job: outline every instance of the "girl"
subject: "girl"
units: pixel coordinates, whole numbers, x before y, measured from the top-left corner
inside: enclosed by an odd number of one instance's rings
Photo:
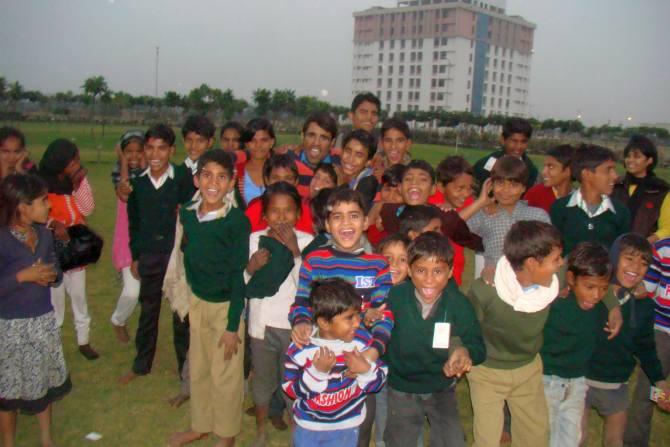
[[[248,139],[246,142],[246,147],[249,151],[249,159],[243,163],[238,163],[236,171],[238,176],[238,188],[242,197],[247,205],[255,198],[260,196],[263,192],[265,188],[263,180],[263,166],[271,151],[275,144],[275,135],[272,124],[267,119],[261,118],[255,118],[248,122],[246,130]]]
[[[47,182],[51,207],[49,214],[50,223],[49,227],[53,229],[56,238],[65,241],[69,239],[67,227],[85,223],[85,216],[89,216],[93,211],[95,206],[91,187],[86,176],[86,170],[81,166],[78,148],[70,140],[58,139],[49,144],[39,164],[39,175]],[[84,268],[77,268],[64,272],[62,285],[52,288],[52,302],[59,326],[62,326],[64,317],[65,293],[67,292],[71,300],[79,350],[88,360],[95,360],[99,355],[89,344],[90,318],[87,307],[86,286],[86,272]]]
[[[220,132],[220,147],[225,151],[235,157],[235,164],[245,163],[248,159],[248,155],[246,151],[241,148],[241,140],[244,129],[242,125],[235,121],[229,121],[222,126]]]
[[[0,180],[11,174],[16,173],[34,173],[36,170],[34,163],[28,159],[28,152],[25,146],[25,139],[24,135],[20,130],[13,127],[5,126],[0,129]]]
[[[143,150],[144,140],[143,132],[139,130],[132,130],[123,134],[117,148],[118,161],[117,168],[112,174],[112,181],[115,187],[117,196],[117,217],[114,232],[112,254],[113,264],[117,271],[121,273],[123,287],[111,320],[117,340],[122,343],[129,343],[129,337],[126,327],[126,323],[137,303],[140,289],[140,283],[131,273],[132,258],[129,246],[129,240],[127,206],[128,195],[131,191],[129,180],[141,174],[146,164]]]
[[[250,241],[250,259],[245,272],[245,280],[248,284],[249,310],[249,329],[252,365],[254,370],[254,378],[252,384],[252,393],[255,406],[257,437],[255,445],[264,445],[267,440],[266,421],[268,417],[269,403],[283,376],[284,363],[283,358],[290,342],[291,327],[287,316],[297,291],[298,277],[301,261],[301,252],[312,240],[312,236],[294,228],[299,217],[301,206],[301,199],[295,187],[285,182],[279,182],[269,186],[262,195],[263,215],[268,224],[268,228],[251,234]],[[276,284],[266,297],[262,291],[251,293],[253,281],[258,281],[269,271]],[[287,261],[293,260],[293,264],[289,271],[285,266],[282,272],[278,272]],[[262,270],[268,263],[272,268]]]
[[[335,169],[332,164],[321,162],[315,167],[313,176],[309,185],[309,200],[314,199],[319,192],[321,190],[325,188],[332,188],[337,186],[337,174]]]
[[[0,184],[0,335],[0,350],[2,361],[0,372],[0,429],[5,447],[14,447],[17,411],[36,415],[39,423],[41,446],[52,446],[50,430],[51,414],[51,403],[65,396],[71,390],[71,384],[65,363],[60,335],[50,300],[49,286],[60,282],[62,275],[56,266],[52,235],[45,225],[48,217],[49,203],[46,183],[34,175],[13,174],[6,177]]]

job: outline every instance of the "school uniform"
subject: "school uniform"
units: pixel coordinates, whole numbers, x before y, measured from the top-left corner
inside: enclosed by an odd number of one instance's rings
[[[498,159],[506,155],[505,150],[498,150],[480,159],[474,164],[473,169],[478,184],[481,185],[489,178],[492,169]],[[532,161],[525,152],[524,152],[521,158],[528,170],[528,179],[526,185],[528,189],[537,182],[538,170]]]

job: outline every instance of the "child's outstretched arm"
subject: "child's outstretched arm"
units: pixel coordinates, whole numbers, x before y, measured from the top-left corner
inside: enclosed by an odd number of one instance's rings
[[[372,294],[369,309],[366,309],[366,317],[364,319],[369,326],[373,338],[371,347],[365,351],[365,357],[371,361],[376,361],[378,357],[384,354],[386,350],[394,324],[393,314],[390,309],[386,309],[386,299],[389,291],[392,286],[392,281],[388,263],[385,267],[379,271],[375,279],[375,288]],[[376,317],[375,321],[369,321],[372,319],[367,314],[369,312]]]
[[[78,187],[74,190],[73,195],[75,203],[77,207],[81,212],[84,216],[88,216],[92,214],[95,208],[95,203],[92,190],[87,176],[84,176],[81,180]]]
[[[301,348],[308,343],[311,335],[313,320],[313,316],[312,309],[310,305],[309,297],[311,290],[311,286],[313,278],[309,255],[303,262],[300,268],[297,294],[294,302],[290,309],[289,320],[292,326],[292,341]]]
[[[327,348],[322,347],[313,350],[314,354],[311,359],[307,358],[299,361],[298,357],[303,357],[306,353],[296,346],[292,344],[289,348],[285,356],[285,369],[283,379],[282,387],[286,394],[292,399],[310,400],[325,391],[328,387],[329,373],[332,368],[337,362],[337,358],[334,353]]]

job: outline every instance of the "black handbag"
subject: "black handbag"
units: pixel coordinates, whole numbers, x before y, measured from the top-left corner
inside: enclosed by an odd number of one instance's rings
[[[102,238],[87,226],[82,224],[78,224],[67,228],[67,231],[70,238],[68,241],[54,240],[55,252],[61,268],[63,272],[97,262],[100,257],[104,243]]]

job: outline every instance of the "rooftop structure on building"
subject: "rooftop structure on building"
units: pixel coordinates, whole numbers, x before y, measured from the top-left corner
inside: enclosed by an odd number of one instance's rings
[[[469,111],[479,115],[500,114],[526,117],[529,111],[529,89],[535,25],[519,16],[506,15],[506,0],[401,0],[394,8],[374,7],[354,13],[354,40],[352,86],[352,95],[365,91],[376,93],[389,113],[412,110],[424,110]]]

